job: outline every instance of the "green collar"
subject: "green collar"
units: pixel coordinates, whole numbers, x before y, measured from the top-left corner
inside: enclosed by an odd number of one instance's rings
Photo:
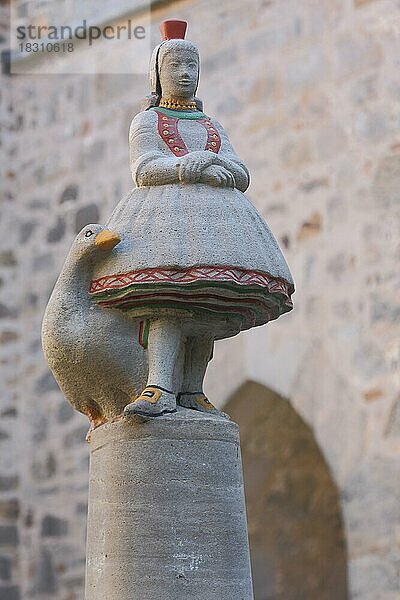
[[[203,112],[199,111],[182,111],[156,106],[158,107],[152,107],[152,109],[163,114],[180,119],[187,119],[191,120],[202,119],[206,118],[206,116]]]

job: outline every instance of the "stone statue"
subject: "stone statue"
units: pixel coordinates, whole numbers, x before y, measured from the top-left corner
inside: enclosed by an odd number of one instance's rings
[[[108,380],[103,391],[104,399],[94,401],[101,409],[101,420],[106,420],[125,405],[124,414],[152,417],[175,411],[178,406],[219,415],[218,411],[203,394],[203,381],[215,340],[233,336],[244,330],[267,323],[292,309],[293,280],[280,248],[265,222],[244,194],[249,185],[249,172],[233,149],[221,124],[203,112],[201,101],[196,97],[200,64],[198,47],[184,39],[187,23],[180,21],[166,21],[162,26],[164,41],[154,50],[150,67],[151,96],[147,99],[145,109],[132,120],[129,136],[131,172],[136,187],[116,207],[106,227],[121,240],[98,260],[93,261],[90,286],[90,298],[97,320],[96,330],[102,341],[107,337],[107,350],[93,336],[81,341],[75,338],[78,353],[93,354],[87,365],[95,366],[100,351],[103,377],[97,378],[97,370],[88,376],[86,398],[91,398],[91,387]],[[56,287],[45,318],[59,324],[58,339],[63,337],[65,313],[60,307],[60,296],[69,293],[66,286],[82,286],[77,294],[69,297],[68,310],[80,315],[88,305],[87,284],[84,277],[73,282],[64,278]],[[108,367],[106,355],[113,348],[114,366],[121,360],[121,371],[109,378],[106,374]],[[54,342],[44,325],[44,343],[50,366],[56,371],[51,358]],[[135,393],[144,367],[148,369],[146,386]],[[138,348],[139,331],[141,344],[147,349],[148,363]],[[57,379],[70,400],[62,374]],[[127,368],[130,363],[132,371],[132,383]],[[139,361],[136,371],[132,358]],[[116,390],[122,391],[122,396],[115,397]],[[65,379],[70,376],[65,366]]]
[[[76,237],[51,296],[44,316],[42,338],[46,359],[65,396],[75,408],[90,417],[90,463],[85,600],[103,600],[199,598],[203,600],[253,600],[250,561],[238,426],[212,405],[203,392],[203,381],[215,341],[266,323],[291,310],[294,286],[287,264],[269,228],[245,194],[249,184],[249,171],[234,151],[222,126],[203,112],[202,103],[196,96],[199,77],[199,54],[195,45],[185,40],[186,22],[169,20],[162,25],[164,40],[153,52],[150,70],[151,94],[131,125],[129,140],[134,189],[116,207],[106,226],[88,224]],[[204,527],[204,507],[207,507],[207,527]]]
[[[121,241],[117,234],[96,224],[84,227],[74,241],[48,303],[42,325],[43,350],[47,361],[66,398],[77,410],[88,416],[92,429],[120,415],[127,403],[140,392],[146,381],[147,371],[147,359],[145,351],[139,343],[140,323],[130,319],[119,310],[103,310],[91,302],[88,291],[94,264],[102,260]]]

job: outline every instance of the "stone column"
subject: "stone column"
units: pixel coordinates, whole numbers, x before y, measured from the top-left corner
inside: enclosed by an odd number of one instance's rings
[[[85,600],[253,600],[238,426],[233,422],[200,412],[180,408],[177,413],[144,420],[138,417],[104,425],[92,432],[91,443],[86,584]]]

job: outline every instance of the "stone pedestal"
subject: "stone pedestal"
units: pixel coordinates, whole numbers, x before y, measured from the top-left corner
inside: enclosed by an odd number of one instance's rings
[[[233,422],[195,411],[180,408],[177,413],[142,421],[132,419],[104,425],[92,432],[91,444],[86,584],[85,600],[253,600],[238,427]]]

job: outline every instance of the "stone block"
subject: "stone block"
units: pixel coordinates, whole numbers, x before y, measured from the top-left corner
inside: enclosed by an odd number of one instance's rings
[[[54,567],[51,552],[45,548],[42,548],[40,552],[39,559],[35,574],[35,580],[33,592],[39,598],[47,597],[46,595],[56,594],[58,590],[58,585],[57,576]]]
[[[4,581],[8,581],[11,579],[12,573],[12,561],[10,557],[6,556],[0,556],[0,580]],[[1,593],[1,589],[0,587],[0,591]]]
[[[54,226],[48,230],[47,235],[47,241],[50,243],[56,243],[62,240],[65,234],[66,230],[66,224],[65,219],[59,217],[56,222]]]
[[[76,214],[75,219],[75,230],[77,233],[86,225],[92,223],[98,223],[100,220],[100,213],[98,208],[96,204],[89,204],[79,209]]]
[[[13,525],[0,525],[0,547],[17,547],[19,540],[18,530],[17,526]]]
[[[57,390],[58,392],[59,388],[58,385],[50,371],[45,372],[37,381],[35,385],[35,392],[40,395]]]
[[[380,298],[375,295],[371,298],[371,324],[381,323],[385,323],[392,326],[400,322],[400,306],[392,300],[392,297],[388,298]]]
[[[31,468],[32,476],[36,481],[47,481],[53,477],[56,473],[57,467],[57,462],[53,452],[47,452],[44,457],[40,461],[39,459],[34,461]]]
[[[11,343],[19,339],[19,337],[18,332],[5,330],[0,333],[0,344],[6,344]]]
[[[18,586],[14,585],[12,586],[7,586],[1,587],[0,585],[0,596],[1,600],[21,600],[21,594],[20,589]]]
[[[17,415],[17,409],[14,407],[10,407],[9,408],[5,408],[5,409],[0,411],[0,419],[1,417],[6,418],[15,418]]]
[[[87,502],[80,502],[76,504],[75,510],[76,514],[80,515],[84,515],[86,518],[88,507]]]
[[[307,194],[312,192],[321,188],[325,188],[329,186],[329,179],[325,177],[319,177],[321,178],[316,178],[309,180],[305,182],[300,185],[300,189]]]
[[[385,209],[394,208],[400,205],[400,154],[395,154],[391,155],[385,156],[379,161],[373,185],[373,196],[376,206]]]
[[[21,244],[27,243],[30,239],[33,233],[37,226],[37,223],[33,221],[26,221],[21,223],[19,227],[19,240]]]
[[[79,186],[75,184],[71,184],[64,189],[61,195],[59,200],[60,204],[71,201],[75,201],[78,199],[79,193]]]
[[[10,491],[15,490],[18,486],[19,481],[19,477],[18,476],[10,475],[12,476],[6,475],[0,475],[0,492]]]
[[[34,198],[28,203],[28,207],[30,210],[37,211],[41,211],[48,210],[50,205],[49,201],[44,198]]]
[[[19,500],[16,498],[12,499],[4,499],[0,500],[0,519],[10,520],[14,520],[18,518],[20,511],[20,507]]]
[[[69,527],[68,522],[64,519],[51,515],[47,515],[42,519],[41,532],[42,537],[60,537],[65,536],[68,532]]]
[[[0,252],[0,267],[15,267],[17,264],[17,259],[13,250],[8,250]]]
[[[15,319],[17,315],[18,311],[14,308],[11,308],[0,302],[0,319]]]
[[[74,414],[74,410],[71,406],[70,404],[65,401],[62,401],[57,412],[57,421],[61,424],[65,423],[69,421],[73,418]]]
[[[300,242],[315,236],[321,232],[322,226],[322,220],[321,216],[319,212],[314,212],[307,220],[303,222],[297,234],[297,241]]]

